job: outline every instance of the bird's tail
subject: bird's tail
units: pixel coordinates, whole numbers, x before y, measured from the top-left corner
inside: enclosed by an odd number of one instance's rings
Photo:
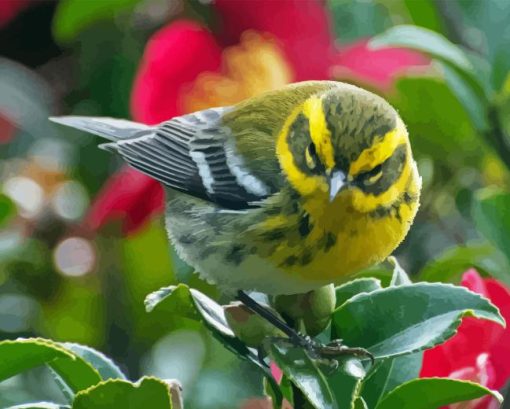
[[[67,116],[60,117],[49,117],[51,121],[91,133],[105,138],[109,140],[114,141],[136,138],[155,131],[152,127],[142,124],[126,120],[103,117],[68,116]]]

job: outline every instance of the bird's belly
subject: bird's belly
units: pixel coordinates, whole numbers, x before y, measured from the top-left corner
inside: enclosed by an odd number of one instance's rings
[[[345,282],[357,272],[380,262],[389,256],[405,237],[408,232],[417,209],[417,204],[402,204],[397,214],[390,214],[380,218],[358,213],[341,213],[349,216],[338,220],[330,220],[326,226],[315,226],[306,237],[302,238],[298,246],[295,242],[283,241],[275,252],[270,257],[275,264],[283,267],[289,276],[312,281],[339,283]],[[330,231],[330,240],[326,234],[325,231]]]

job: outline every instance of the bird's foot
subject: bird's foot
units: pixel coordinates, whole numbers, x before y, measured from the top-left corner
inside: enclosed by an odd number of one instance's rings
[[[326,361],[331,360],[336,361],[336,358],[348,356],[353,356],[362,359],[369,359],[371,362],[372,367],[375,361],[374,356],[366,349],[358,347],[349,347],[343,344],[341,339],[337,339],[325,344],[319,342],[306,335],[299,334],[295,337],[288,338],[296,346],[302,347],[310,354],[313,359]]]

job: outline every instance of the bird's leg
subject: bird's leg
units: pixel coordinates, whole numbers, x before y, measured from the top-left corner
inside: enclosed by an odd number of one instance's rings
[[[361,358],[369,358],[374,365],[374,357],[370,352],[363,348],[351,348],[342,344],[341,340],[335,340],[328,344],[324,345],[315,341],[308,336],[302,335],[268,310],[262,306],[247,294],[242,291],[238,291],[237,298],[241,302],[254,312],[262,317],[286,334],[291,342],[306,349],[316,358],[334,359],[336,357],[344,355],[349,355]]]
[[[254,312],[262,317],[279,329],[288,336],[290,340],[298,345],[305,347],[309,347],[313,341],[308,337],[306,337],[300,334],[283,321],[261,305],[247,294],[243,291],[238,291],[237,295],[237,299],[245,305]]]

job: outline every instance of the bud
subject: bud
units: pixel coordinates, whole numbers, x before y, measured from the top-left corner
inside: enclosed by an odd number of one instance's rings
[[[273,303],[277,311],[295,321],[302,320],[308,335],[315,336],[324,330],[328,325],[331,319],[331,315],[335,308],[336,300],[335,289],[332,284],[317,289],[304,294],[284,295],[275,296]]]
[[[236,336],[248,346],[256,348],[261,345],[263,340],[268,336],[279,337],[284,337],[284,334],[272,324],[262,317],[255,313],[242,303],[237,301],[223,307],[225,313],[225,317],[230,327]],[[268,307],[265,306],[272,314],[281,319],[280,315]]]

